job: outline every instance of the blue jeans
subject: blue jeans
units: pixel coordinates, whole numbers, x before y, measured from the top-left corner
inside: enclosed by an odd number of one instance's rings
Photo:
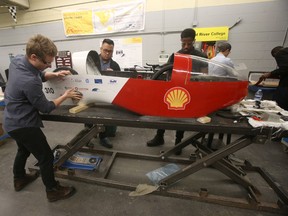
[[[37,158],[43,183],[48,190],[56,186],[57,183],[55,179],[53,165],[54,158],[53,153],[48,143],[44,134],[40,128],[33,128],[22,128],[12,131],[8,133],[16,142],[18,147],[17,153],[14,161],[13,170],[14,178],[21,178],[25,176],[25,168],[26,162],[31,153],[36,159]]]

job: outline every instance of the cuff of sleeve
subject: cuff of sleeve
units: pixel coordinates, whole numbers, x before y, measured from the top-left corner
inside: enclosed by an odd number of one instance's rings
[[[46,71],[42,71],[41,74],[41,76],[42,82],[46,82],[47,80],[45,78]]]

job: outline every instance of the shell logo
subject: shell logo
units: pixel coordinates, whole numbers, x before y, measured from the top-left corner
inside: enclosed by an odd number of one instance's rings
[[[168,108],[168,109],[179,110],[185,110],[186,105],[190,102],[190,96],[189,92],[185,89],[181,87],[173,87],[167,91],[164,97],[164,102],[167,104]]]

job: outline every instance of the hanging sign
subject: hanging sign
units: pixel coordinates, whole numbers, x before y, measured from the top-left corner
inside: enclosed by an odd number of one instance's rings
[[[64,26],[65,35],[68,36],[83,35],[104,34],[120,32],[137,31],[144,29],[145,13],[145,0],[140,0],[136,1],[133,1],[121,4],[112,5],[108,5],[94,9],[86,10],[62,11],[62,18]]]
[[[206,41],[204,42],[211,41],[217,41],[221,40],[227,41],[228,39],[229,27],[225,26],[227,27],[223,26],[225,27],[221,27],[203,28],[194,28],[194,29],[196,32],[196,36],[195,38],[197,42],[200,41]]]

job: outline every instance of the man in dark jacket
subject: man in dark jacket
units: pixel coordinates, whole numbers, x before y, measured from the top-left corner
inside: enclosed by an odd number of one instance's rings
[[[258,82],[255,84],[257,85],[267,78],[275,78],[279,79],[279,84],[274,94],[274,99],[278,105],[282,108],[286,110],[288,110],[288,47],[285,48],[281,46],[276,46],[278,47],[274,47],[271,51],[271,55],[275,58],[278,68],[270,72],[264,74],[260,77]]]
[[[195,37],[196,33],[194,29],[190,28],[183,30],[181,34],[181,41],[182,49],[177,52],[183,54],[188,54],[198,56],[205,58],[207,58],[207,55],[198,50],[194,49]],[[151,147],[156,146],[163,145],[164,143],[164,136],[165,130],[161,129],[158,129],[156,134],[154,138],[151,140],[147,142],[147,146]],[[208,73],[208,64],[204,64],[199,62],[195,62],[192,67],[192,71],[196,71],[206,73]],[[176,131],[176,134],[175,145],[181,142],[182,139],[184,135],[184,131]],[[174,54],[172,54],[168,60],[168,64],[169,63],[173,64],[174,60]],[[178,155],[181,154],[181,151],[174,153]]]
[[[102,43],[102,45],[100,49],[100,56],[99,54],[100,59],[100,63],[101,71],[120,71],[120,67],[117,62],[112,59],[114,47],[114,41],[110,39],[104,39]],[[108,148],[112,148],[113,146],[109,139],[108,140],[108,136],[115,136],[116,128],[117,130],[116,126],[105,126],[105,131],[99,133],[100,143],[103,146]]]
[[[102,45],[100,49],[100,53],[99,58],[100,56],[100,62],[101,70],[104,71],[111,71],[115,70],[116,71],[120,71],[120,67],[119,64],[112,59],[114,47],[114,41],[110,39],[104,39],[102,43]]]

